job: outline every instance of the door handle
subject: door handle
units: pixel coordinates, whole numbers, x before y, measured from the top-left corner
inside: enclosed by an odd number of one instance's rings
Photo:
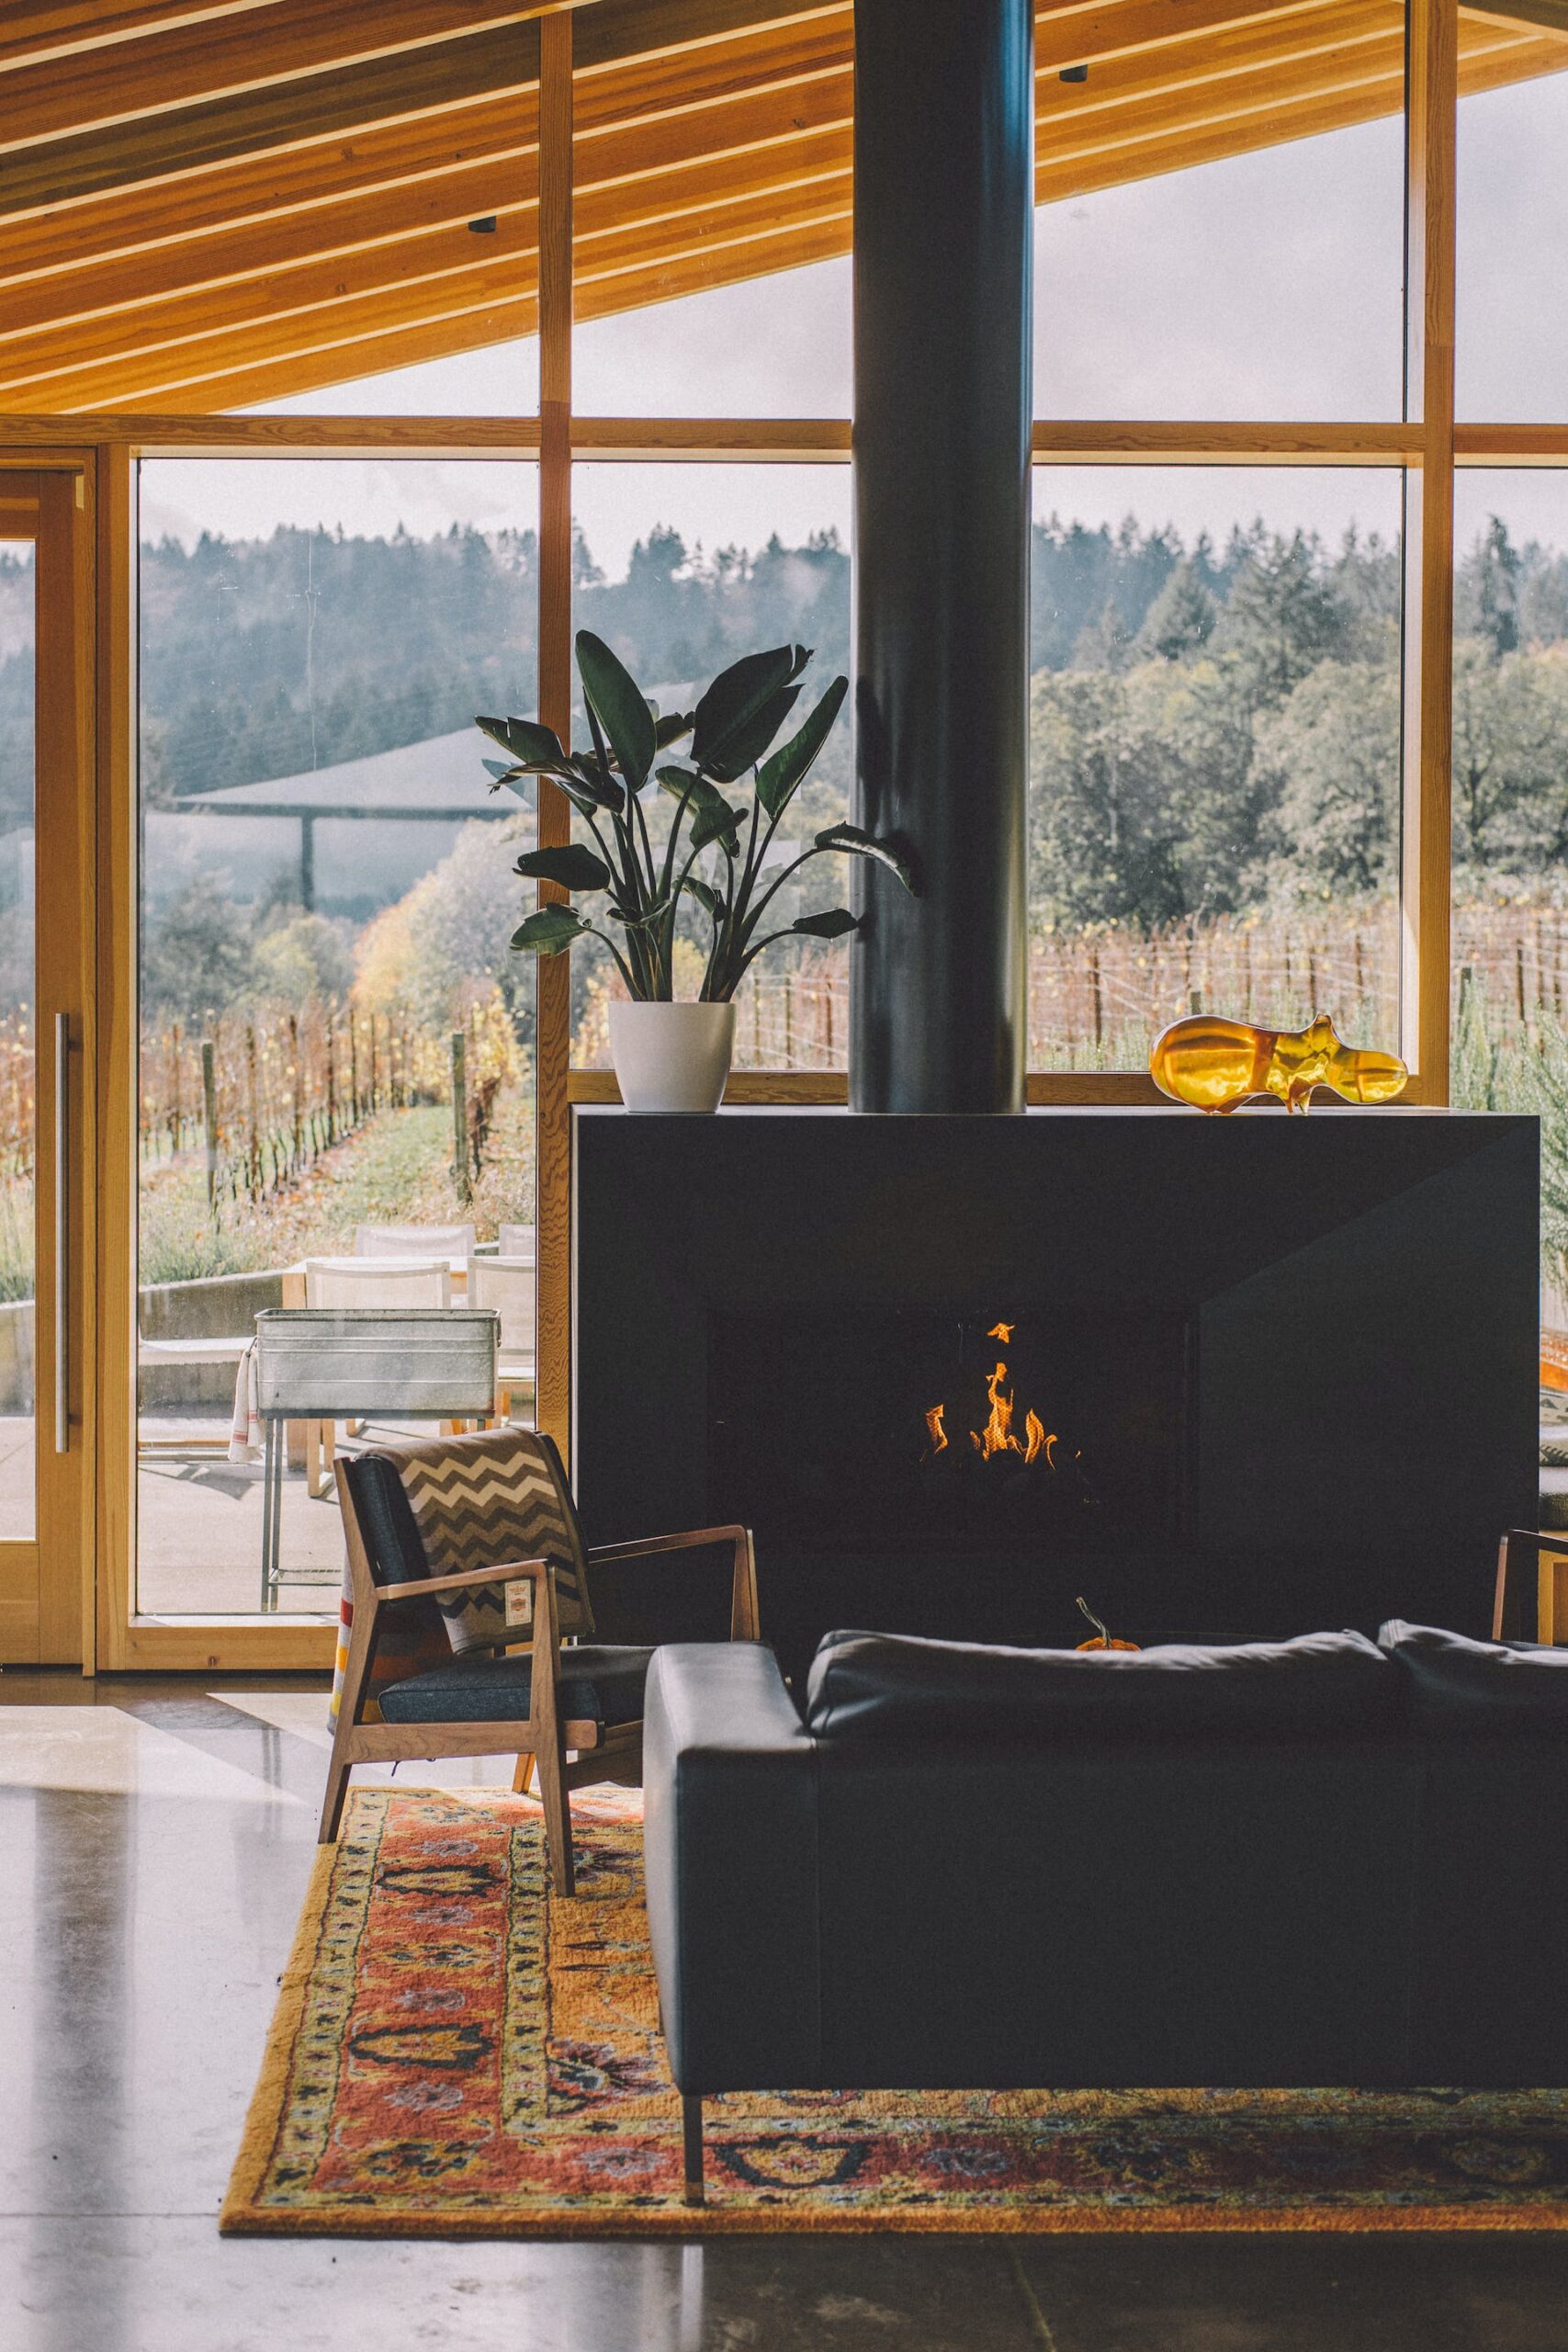
[[[55,1016],[54,1094],[54,1449],[57,1454],[68,1453],[70,1441],[69,1386],[69,1114],[70,1031],[69,1014],[62,1012]]]

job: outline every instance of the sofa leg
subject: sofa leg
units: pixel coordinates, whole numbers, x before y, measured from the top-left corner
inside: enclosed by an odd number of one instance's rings
[[[684,2171],[683,2201],[688,2207],[701,2207],[705,2205],[703,2101],[701,2096],[682,2096],[682,2130]]]

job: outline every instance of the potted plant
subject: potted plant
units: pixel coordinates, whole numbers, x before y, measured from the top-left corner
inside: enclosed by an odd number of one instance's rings
[[[792,645],[744,657],[715,678],[690,714],[661,717],[607,644],[586,629],[575,640],[591,744],[568,753],[552,729],[532,720],[480,717],[476,723],[509,755],[506,763],[486,760],[493,786],[526,791],[529,778],[547,775],[563,790],[592,840],[525,853],[515,864],[518,875],[557,885],[573,899],[601,899],[618,937],[571,902],[545,905],[524,922],[510,943],[516,951],[553,956],[590,934],[607,944],[630,999],[610,1004],[611,1051],[626,1107],[638,1111],[713,1111],[721,1098],[734,1046],[734,995],[750,965],[774,943],[794,934],[829,940],[858,929],[859,918],[840,906],[767,925],[780,889],[813,858],[838,852],[876,860],[914,892],[911,866],[895,845],[846,822],[825,829],[796,856],[765,873],[779,825],[825,744],[847,693],[847,679],[837,677],[795,732],[773,747],[800,695],[810,650]],[[707,930],[702,981],[695,1001],[674,1002],[676,929],[683,901],[696,907]],[[675,804],[664,839],[656,842],[648,805],[660,792]]]

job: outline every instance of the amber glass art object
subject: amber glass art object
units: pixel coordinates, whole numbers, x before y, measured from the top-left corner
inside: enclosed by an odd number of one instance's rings
[[[1274,1095],[1292,1112],[1306,1112],[1314,1087],[1325,1085],[1353,1103],[1390,1102],[1403,1091],[1409,1076],[1404,1062],[1392,1054],[1348,1046],[1339,1039],[1328,1016],[1320,1014],[1300,1032],[1278,1031],[1201,1013],[1179,1020],[1163,1032],[1151,1049],[1149,1067],[1156,1084],[1166,1095],[1210,1113],[1230,1112],[1255,1096]]]

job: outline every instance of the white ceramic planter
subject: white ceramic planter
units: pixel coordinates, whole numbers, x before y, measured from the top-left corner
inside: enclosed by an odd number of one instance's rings
[[[625,1106],[633,1113],[711,1114],[718,1108],[729,1069],[734,1046],[735,1010],[733,1003],[612,1001],[607,1008],[611,1053]]]

